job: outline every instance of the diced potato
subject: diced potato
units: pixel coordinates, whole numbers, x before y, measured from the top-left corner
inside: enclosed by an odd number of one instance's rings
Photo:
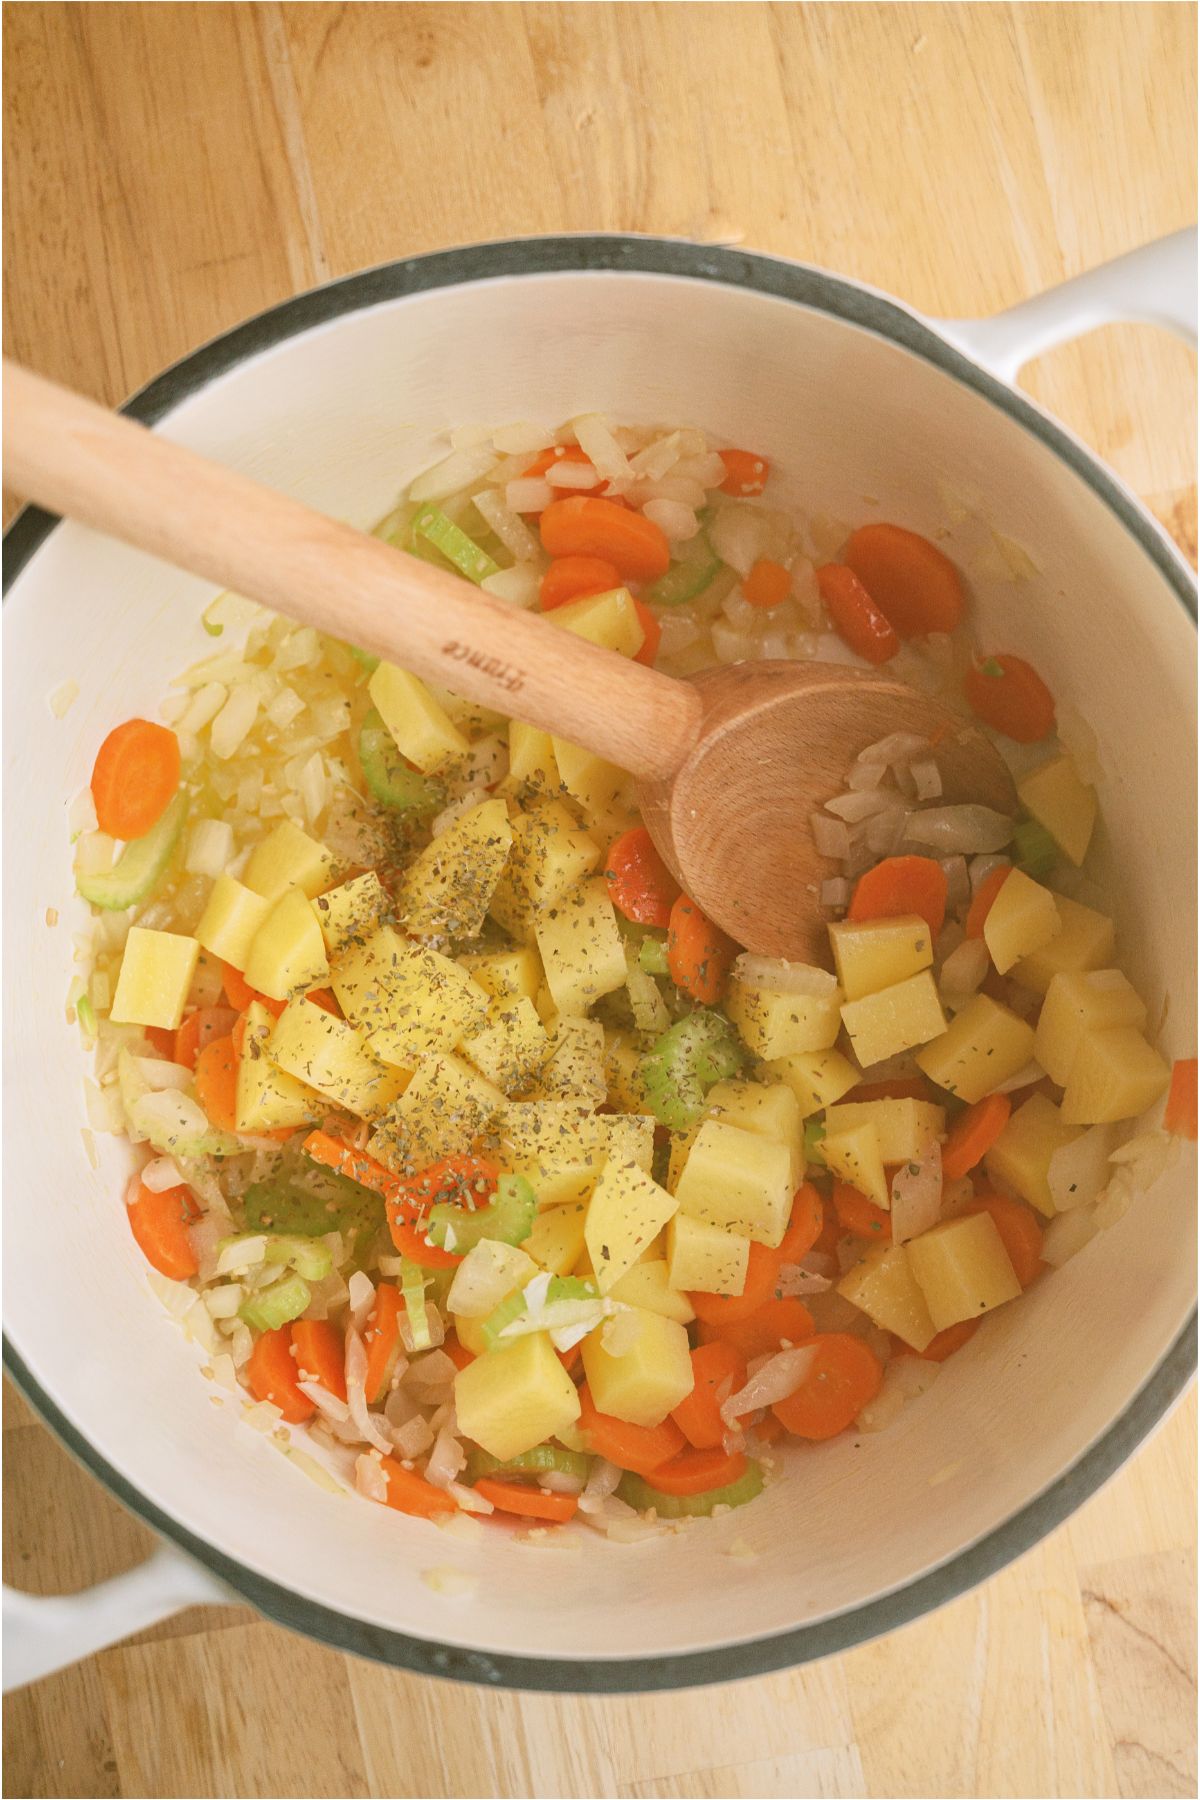
[[[253,1001],[247,1011],[247,1025],[237,1071],[235,1107],[236,1127],[239,1132],[254,1134],[318,1123],[328,1112],[330,1105],[324,1096],[275,1066],[269,1055],[268,1044],[276,1021],[261,1002]]]
[[[397,891],[396,910],[410,936],[423,937],[449,935],[465,939],[479,934],[514,841],[504,799],[488,798],[461,815],[421,852],[404,874]]]
[[[1095,789],[1082,781],[1070,756],[1063,754],[1037,769],[1017,785],[1019,798],[1030,815],[1041,824],[1068,858],[1077,866],[1083,863],[1094,829],[1097,813],[1097,799]]]
[[[906,1245],[911,1270],[925,1298],[935,1331],[939,1332],[966,1319],[972,1319],[1020,1295],[1021,1287],[991,1215],[984,1212],[959,1216],[940,1223]]]
[[[926,970],[888,988],[841,1006],[841,1016],[859,1064],[866,1068],[935,1038],[945,1030],[945,1019],[932,974]]]
[[[798,1179],[803,1176],[804,1165],[803,1149],[804,1135],[803,1120],[794,1093],[786,1083],[761,1084],[742,1080],[728,1080],[713,1085],[706,1097],[706,1114],[790,1147],[795,1154]]]
[[[370,697],[401,754],[425,774],[433,773],[468,753],[469,743],[425,685],[414,676],[386,662],[381,662],[372,674],[368,687]]]
[[[813,972],[822,981],[829,981],[829,989],[809,995],[786,994],[753,988],[735,978],[729,982],[724,1009],[752,1053],[765,1060],[831,1048],[840,1028],[841,991],[824,970]]]
[[[382,928],[363,944],[354,946],[335,963],[331,976],[333,988],[345,1015],[361,1030],[374,1054],[401,1067],[412,1069],[423,1055],[451,1048],[486,1025],[489,1000],[464,969],[432,949],[409,941],[387,926]]]
[[[195,938],[180,934],[134,926],[128,932],[110,1016],[114,1023],[131,1024],[174,1030],[179,1026],[199,956],[200,946]]]
[[[419,1170],[445,1156],[468,1153],[493,1131],[506,1103],[502,1092],[459,1057],[444,1052],[422,1059],[400,1099],[392,1105],[378,1123],[369,1145],[371,1154],[395,1170]]]
[[[832,1135],[828,1131],[820,1146],[828,1167],[883,1210],[890,1210],[890,1192],[875,1124],[869,1120]]]
[[[605,1030],[604,1076],[609,1103],[626,1113],[638,1113],[646,1104],[640,1076],[640,1053],[636,1043],[622,1033]]]
[[[838,1284],[838,1291],[882,1329],[892,1332],[919,1353],[924,1351],[936,1333],[923,1292],[914,1276],[906,1247],[880,1244],[868,1251],[864,1259],[844,1276]]]
[[[523,997],[534,1002],[541,982],[542,973],[537,951],[528,945],[510,950],[477,954],[462,954],[457,959],[458,963],[487,994],[498,1000]]]
[[[499,1126],[503,1167],[525,1175],[534,1187],[541,1208],[588,1200],[603,1165],[604,1152],[598,1147],[590,1125],[592,1116],[584,1105],[558,1101],[511,1102],[505,1110]]]
[[[943,1034],[919,1052],[915,1060],[924,1073],[937,1085],[971,1104],[984,1097],[1025,1067],[1034,1055],[1034,1033],[1031,1026],[1008,1008],[983,994],[977,994]]]
[[[505,1461],[531,1449],[574,1423],[581,1411],[576,1387],[557,1357],[548,1335],[537,1331],[517,1338],[510,1344],[479,1356],[456,1374],[454,1385],[455,1412],[460,1431],[491,1455]]]
[[[595,1141],[604,1151],[610,1162],[632,1163],[648,1174],[652,1172],[654,1156],[655,1119],[649,1115],[632,1115],[599,1114],[592,1117],[589,1126]]]
[[[695,1291],[737,1296],[743,1292],[747,1276],[750,1240],[701,1219],[678,1212],[667,1227],[667,1261],[665,1265],[671,1288],[677,1291]]]
[[[406,1073],[373,1057],[351,1025],[305,999],[289,1004],[274,1025],[266,1050],[276,1066],[356,1115],[369,1121],[378,1117],[404,1093],[409,1081]]]
[[[595,869],[601,857],[600,846],[577,824],[575,816],[561,799],[548,799],[516,815],[512,823],[513,847],[511,863],[514,879],[536,910],[547,906],[564,895]]]
[[[675,1190],[680,1212],[715,1226],[742,1234],[773,1247],[781,1242],[790,1216],[794,1192],[800,1178],[794,1150],[732,1125],[711,1119],[700,1126]]]
[[[1063,1119],[1069,1123],[1081,1125],[1103,1124],[1135,1117],[1159,1099],[1170,1083],[1171,1068],[1132,1025],[1090,1031],[1084,1038],[1073,1061],[1062,1104]]]
[[[334,959],[356,944],[373,935],[390,909],[390,899],[373,869],[318,896],[313,903],[328,958]]]
[[[489,906],[489,914],[518,944],[531,946],[535,944],[535,929],[536,909],[516,879],[510,860],[495,886]]]
[[[1112,919],[1058,893],[1054,897],[1061,928],[1042,948],[1021,959],[1010,971],[1010,978],[1025,989],[1044,994],[1055,974],[1062,972],[1097,969],[1111,962],[1115,937]]]
[[[677,1200],[635,1164],[609,1159],[596,1185],[589,1201],[584,1241],[602,1294],[610,1293],[615,1283],[634,1265],[660,1230],[677,1210]]]
[[[603,878],[592,878],[544,910],[535,920],[535,933],[548,984],[558,1010],[565,1015],[585,1014],[596,999],[625,985],[626,969],[623,944],[614,910]]]
[[[325,847],[302,831],[288,819],[275,827],[253,850],[244,873],[244,885],[268,900],[276,900],[290,889],[299,889],[311,900],[331,882],[335,860]]]
[[[509,793],[520,793],[523,789],[553,793],[559,789],[560,779],[550,734],[517,720],[511,720],[508,726],[509,752],[509,770],[502,788]]]
[[[487,1024],[481,1032],[464,1040],[462,1048],[465,1055],[484,1075],[507,1095],[520,1094],[532,1084],[550,1053],[550,1041],[530,1000],[522,997],[492,1004]]]
[[[868,1102],[846,1103],[827,1107],[825,1120],[827,1136],[836,1136],[867,1123],[875,1125],[881,1159],[884,1165],[896,1165],[919,1158],[930,1143],[945,1136],[945,1113],[942,1107],[912,1099],[887,1098]]]
[[[679,1322],[644,1308],[635,1308],[589,1333],[582,1343],[582,1359],[591,1396],[598,1411],[633,1424],[651,1427],[659,1424],[692,1390],[694,1379],[686,1327]],[[604,1348],[603,1340],[607,1325],[618,1324],[622,1327],[623,1353],[616,1357]],[[470,1433],[459,1414],[459,1424]]]
[[[546,1051],[532,1098],[586,1101],[595,1106],[605,1104],[607,1094],[604,1061],[604,1026],[597,1020],[575,1017],[558,1017],[545,1037]]]
[[[806,1119],[816,1112],[841,1100],[861,1079],[861,1071],[838,1051],[830,1050],[794,1054],[773,1059],[766,1064],[767,1073],[790,1086],[799,1104],[802,1119]]]
[[[296,993],[327,981],[329,972],[322,936],[311,901],[300,887],[293,887],[284,892],[274,905],[252,940],[244,971],[246,982],[257,991],[277,1000],[285,1000]]]
[[[627,777],[623,770],[595,754],[556,736],[551,740],[563,787],[582,808],[589,818],[602,818],[623,792]]]
[[[691,1322],[696,1316],[686,1294],[678,1289],[670,1279],[667,1260],[658,1257],[637,1261],[610,1289],[611,1298],[621,1303],[657,1313],[685,1325]],[[674,1218],[668,1226],[668,1234],[677,1222]]]
[[[489,1345],[483,1331],[484,1318],[451,1313],[450,1317],[458,1340],[462,1347],[475,1357],[481,1357],[489,1353]]]
[[[595,644],[631,658],[636,657],[646,638],[631,595],[623,587],[556,607],[547,616],[551,622]]]
[[[1049,1164],[1055,1152],[1081,1136],[1080,1128],[1064,1123],[1060,1108],[1042,1094],[1034,1094],[1012,1113],[984,1160],[987,1172],[1002,1190],[1011,1190],[1048,1218],[1057,1212],[1048,1183]]]
[[[194,934],[199,945],[237,970],[243,970],[255,935],[271,909],[272,902],[230,876],[223,874],[216,878]]]
[[[932,934],[926,920],[917,914],[862,922],[845,921],[829,925],[829,933],[838,975],[846,1000],[853,1001],[905,980],[933,964]]]
[[[983,927],[983,937],[993,963],[1000,973],[1007,972],[1022,958],[1046,946],[1060,931],[1061,923],[1054,895],[1019,869],[1012,868],[989,908]]]
[[[587,1207],[585,1202],[578,1201],[571,1204],[541,1208],[536,1216],[532,1233],[521,1246],[533,1260],[556,1275],[568,1274],[575,1266],[584,1250],[584,1236]]]
[[[1095,971],[1057,974],[1049,984],[1036,1027],[1034,1053],[1039,1064],[1059,1087],[1066,1087],[1080,1045],[1090,1032],[1117,1026],[1143,1027],[1146,1017],[1146,1005],[1120,970],[1107,969]]]
[[[696,1123],[686,1130],[672,1130],[669,1135],[669,1145],[668,1168],[666,1184],[669,1192],[675,1193],[699,1131],[701,1123]]]

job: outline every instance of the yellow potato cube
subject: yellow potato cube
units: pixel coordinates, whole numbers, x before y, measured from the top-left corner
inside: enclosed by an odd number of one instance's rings
[[[837,1102],[860,1082],[861,1071],[837,1050],[830,1050],[794,1054],[773,1059],[766,1064],[766,1072],[789,1085],[799,1104],[802,1119],[806,1119],[816,1112]]]
[[[252,940],[244,971],[246,981],[251,987],[273,999],[286,1000],[296,993],[325,982],[330,974],[322,937],[311,901],[299,886],[285,891],[274,905]]]
[[[654,1156],[655,1119],[648,1115],[632,1115],[601,1114],[592,1116],[589,1126],[596,1142],[611,1162],[632,1163],[648,1174],[652,1172]]]
[[[669,1147],[668,1170],[666,1184],[669,1192],[676,1193],[681,1176],[698,1134],[700,1127],[698,1122],[686,1130],[671,1130],[669,1137]]]
[[[355,944],[371,936],[390,909],[389,898],[373,869],[318,896],[313,903],[328,957],[335,959]]]
[[[686,1328],[682,1323],[644,1308],[635,1308],[598,1327],[582,1341],[582,1358],[588,1385],[598,1411],[633,1424],[651,1427],[659,1424],[692,1390],[694,1379]],[[608,1326],[620,1326],[621,1355],[614,1355],[605,1349],[603,1340]]]
[[[828,927],[837,972],[846,1000],[853,1001],[905,980],[933,964],[932,934],[925,919],[917,914],[863,922],[842,921]]]
[[[534,1187],[541,1208],[588,1200],[603,1165],[604,1151],[598,1144],[587,1106],[558,1101],[511,1102],[506,1108],[499,1126],[502,1165],[512,1172],[524,1174]]]
[[[133,1024],[173,1030],[179,1026],[201,948],[195,938],[169,932],[133,926],[127,936],[110,1015],[114,1023]]]
[[[1034,1056],[1056,1085],[1066,1087],[1080,1045],[1089,1033],[1114,1026],[1144,1026],[1147,1007],[1122,972],[1114,968],[1095,971],[1057,974],[1050,982],[1036,1027]]]
[[[762,1084],[740,1080],[728,1080],[717,1083],[709,1089],[706,1099],[706,1114],[791,1147],[796,1156],[798,1179],[803,1176],[804,1160],[803,1154],[804,1128],[798,1102],[787,1083]]]
[[[325,847],[302,831],[288,819],[275,827],[253,850],[244,873],[244,885],[268,900],[277,900],[289,889],[300,889],[310,900],[328,886],[333,877],[334,859]]]
[[[1136,1117],[1161,1097],[1170,1083],[1171,1069],[1136,1028],[1123,1026],[1092,1031],[1083,1038],[1073,1062],[1061,1105],[1065,1122],[1081,1125],[1103,1124]]]
[[[691,1322],[696,1316],[686,1294],[677,1288],[670,1277],[667,1261],[659,1257],[637,1261],[610,1289],[611,1298],[621,1303],[657,1313],[685,1325]],[[677,1221],[672,1220],[668,1228],[668,1234]]]
[[[1032,1027],[1010,1009],[980,993],[955,1018],[945,1032],[917,1054],[917,1066],[937,1085],[971,1104],[984,1097],[1025,1067],[1034,1055],[1034,1033]]]
[[[554,609],[547,616],[552,623],[595,644],[631,658],[636,657],[646,638],[631,595],[624,587],[578,600]]]
[[[929,1145],[945,1136],[945,1113],[943,1108],[917,1100],[888,1098],[868,1102],[846,1103],[827,1107],[825,1121],[827,1136],[836,1136],[870,1122],[876,1129],[881,1160],[889,1166],[919,1159]]]
[[[1037,769],[1017,785],[1019,798],[1030,815],[1041,824],[1071,861],[1078,866],[1083,863],[1094,829],[1097,813],[1096,790],[1081,779],[1070,756],[1063,754]]]
[[[584,1249],[584,1236],[587,1207],[584,1201],[543,1208],[536,1214],[532,1233],[521,1246],[534,1261],[554,1274],[563,1275],[574,1269]]]
[[[1064,1123],[1060,1108],[1042,1094],[1034,1094],[1012,1113],[984,1160],[987,1172],[1001,1190],[1014,1192],[1047,1217],[1053,1217],[1057,1209],[1050,1192],[1047,1172],[1054,1153],[1081,1136],[1081,1128]]]
[[[507,1094],[520,1093],[534,1081],[550,1053],[550,1041],[530,1000],[522,997],[493,1004],[487,1024],[481,1032],[464,1040],[463,1053],[487,1078]]]
[[[535,920],[535,933],[550,992],[559,1011],[565,1015],[583,1015],[598,998],[625,985],[626,971],[623,942],[604,879],[594,877],[545,909]]]
[[[454,1406],[460,1431],[491,1455],[505,1461],[531,1449],[574,1423],[581,1411],[576,1387],[559,1361],[548,1335],[537,1331],[517,1338],[510,1344],[479,1356],[455,1375]]]
[[[502,786],[505,792],[516,793],[527,791],[556,793],[561,785],[550,734],[517,720],[508,723],[509,757],[508,774]]]
[[[964,1215],[941,1222],[906,1246],[911,1270],[926,1301],[935,1331],[939,1332],[967,1319],[972,1319],[1020,1295],[1021,1289],[998,1231],[989,1213]]]
[[[983,937],[992,961],[999,972],[1006,973],[1022,958],[1044,948],[1062,929],[1054,894],[1014,867],[1005,879],[987,913],[983,928]]]
[[[511,863],[514,879],[535,909],[544,908],[568,892],[596,868],[601,856],[599,844],[577,825],[575,816],[561,800],[551,799],[516,815],[512,823],[513,847]]]
[[[675,1190],[680,1212],[775,1247],[782,1240],[790,1215],[794,1192],[800,1178],[794,1150],[717,1119],[701,1123]]]
[[[389,927],[383,927],[364,943],[353,947],[336,961],[332,974],[332,986],[346,1017],[361,1030],[374,1054],[403,1068],[413,1068],[423,1055],[451,1048],[486,1025],[489,999],[462,967],[430,948],[407,940]]]
[[[194,934],[199,945],[237,970],[243,970],[255,935],[271,909],[271,901],[223,873],[215,879],[209,897]]]
[[[694,1291],[736,1296],[743,1293],[747,1276],[750,1240],[700,1219],[678,1212],[667,1227],[667,1259],[665,1267],[671,1288],[677,1291]]]
[[[880,1148],[878,1132],[874,1123],[868,1121],[824,1138],[821,1147],[827,1166],[884,1211],[890,1210],[890,1192]]]
[[[814,981],[819,990],[809,994],[782,993],[756,989],[735,978],[729,982],[724,1009],[749,1049],[764,1061],[793,1054],[826,1050],[835,1043],[840,1027],[841,991],[826,971],[813,970]]]
[[[288,1004],[276,1023],[267,1044],[267,1053],[276,1066],[359,1117],[374,1120],[406,1091],[408,1074],[373,1057],[351,1025],[304,999]]]
[[[404,874],[397,892],[396,911],[410,935],[418,937],[440,936],[473,937],[480,932],[512,846],[513,836],[504,799],[490,797],[461,815],[419,854]]]
[[[623,770],[595,754],[556,736],[552,739],[555,758],[563,787],[591,819],[603,817],[623,792],[627,779]]]
[[[502,1092],[458,1057],[446,1052],[427,1057],[419,1064],[403,1094],[380,1119],[370,1141],[369,1152],[391,1168],[411,1174],[446,1156],[467,1153],[492,1134],[506,1103]]]
[[[640,1053],[636,1043],[622,1033],[605,1030],[604,1076],[609,1103],[626,1113],[639,1113],[646,1103],[640,1073]]]
[[[536,999],[542,977],[540,962],[535,949],[527,945],[507,951],[463,954],[457,958],[458,963],[489,996],[499,1000],[524,997],[532,1002]]]
[[[1010,971],[1010,978],[1019,985],[1037,993],[1046,993],[1054,975],[1063,972],[1098,969],[1112,961],[1115,936],[1112,919],[1058,893],[1054,897],[1061,928],[1042,948],[1021,959]]]
[[[237,1131],[252,1134],[319,1123],[329,1110],[329,1103],[323,1095],[276,1067],[270,1057],[268,1047],[275,1021],[262,1002],[254,1001],[247,1010],[247,1024],[237,1071],[235,1106]]]
[[[607,1093],[604,1065],[604,1027],[599,1020],[576,1017],[557,1017],[548,1033],[543,1032],[546,1050],[540,1069],[536,1091],[530,1098],[586,1101],[593,1105],[604,1105]]]
[[[446,711],[425,685],[414,676],[386,662],[381,662],[372,674],[368,686],[370,697],[402,756],[427,775],[468,754],[469,742],[452,722]]]
[[[888,988],[841,1006],[841,1016],[859,1064],[864,1068],[927,1042],[945,1031],[945,1019],[932,974],[926,970]]]
[[[489,916],[521,945],[531,946],[535,944],[535,929],[536,909],[518,882],[509,860],[495,887],[489,906]]]
[[[677,1209],[677,1200],[634,1163],[608,1159],[589,1200],[584,1240],[601,1294],[609,1294],[616,1282],[631,1268]]]
[[[882,1329],[892,1332],[919,1353],[923,1352],[936,1334],[924,1294],[914,1277],[906,1246],[881,1245],[869,1249],[862,1262],[848,1272],[838,1284],[838,1291]]]

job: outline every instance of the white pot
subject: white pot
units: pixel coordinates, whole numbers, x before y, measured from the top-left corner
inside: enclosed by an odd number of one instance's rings
[[[211,1570],[211,1578],[167,1549],[132,1575],[82,1598],[18,1604],[10,1677],[26,1680],[197,1598],[241,1595],[270,1616],[329,1643],[421,1671],[492,1683],[581,1691],[660,1687],[754,1673],[824,1654],[896,1626],[977,1582],[1044,1535],[1118,1466],[1178,1394],[1193,1364],[1194,1174],[1181,1165],[1115,1228],[985,1327],[891,1432],[783,1454],[784,1477],[746,1511],[679,1536],[622,1548],[582,1532],[578,1551],[535,1548],[487,1528],[476,1543],[310,1484],[198,1376],[199,1358],[148,1291],[144,1264],[123,1220],[123,1149],[105,1138],[97,1171],[83,1153],[80,1043],[64,1019],[75,917],[65,805],[87,781],[96,744],[117,720],[154,711],[171,676],[213,647],[198,624],[206,586],[79,527],[27,511],[10,531],[6,644],[6,1362],[21,1388],[78,1457],[137,1514]],[[1193,1053],[1193,587],[1189,571],[1140,505],[1087,450],[983,365],[991,356],[1013,376],[1025,352],[1108,316],[1179,318],[1189,250],[1177,240],[986,326],[932,327],[890,299],[843,279],[769,258],[647,239],[573,238],[467,248],[375,270],[292,300],[204,348],[155,381],[129,408],[176,439],[359,524],[375,521],[452,425],[530,418],[553,423],[587,408],[650,421],[688,421],[773,459],[775,502],[855,521],[892,517],[944,540],[969,566],[978,528],[952,517],[948,492],[978,495],[997,531],[1023,546],[1038,573],[1025,581],[975,580],[974,614],[986,645],[1023,651],[1098,730],[1105,765],[1100,860],[1114,887],[1122,962],[1157,1012],[1169,990],[1166,1053]],[[421,1571],[449,1563],[479,1578],[473,1595],[450,1600],[430,1592]],[[81,693],[61,722],[46,697],[71,677]],[[753,1561],[727,1555],[735,1538],[752,1547]]]

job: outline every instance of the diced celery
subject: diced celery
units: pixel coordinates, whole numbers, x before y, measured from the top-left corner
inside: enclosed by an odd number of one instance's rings
[[[489,576],[499,573],[499,565],[439,508],[430,504],[421,508],[412,521],[411,530],[414,539],[425,538],[466,578],[478,584]]]
[[[1051,871],[1059,860],[1059,851],[1054,839],[1041,823],[1031,818],[1020,821],[1014,826],[1012,844],[1015,866],[1032,879],[1041,880]]]
[[[660,1519],[710,1516],[717,1507],[733,1508],[746,1504],[761,1493],[763,1486],[761,1468],[757,1463],[749,1462],[745,1472],[738,1480],[724,1487],[693,1495],[668,1495],[654,1488],[650,1482],[630,1472],[624,1474],[617,1489],[617,1496],[643,1514],[652,1508]]]
[[[385,1204],[380,1194],[302,1157],[285,1153],[274,1172],[247,1188],[242,1198],[243,1223],[246,1230],[312,1238],[337,1230],[347,1235],[355,1231],[372,1234],[385,1223]]]
[[[418,1352],[432,1347],[432,1337],[428,1318],[425,1289],[425,1273],[420,1266],[406,1256],[401,1264],[401,1290],[412,1340],[411,1349]]]
[[[274,1330],[301,1315],[309,1304],[312,1295],[308,1283],[299,1274],[294,1274],[273,1286],[255,1294],[240,1306],[238,1316],[246,1324],[262,1332]]]
[[[518,1319],[526,1312],[526,1299],[523,1291],[519,1290],[500,1303],[485,1319],[482,1326],[482,1334],[489,1349],[494,1349],[499,1345],[504,1328]]]
[[[183,829],[188,809],[187,795],[178,792],[149,833],[127,843],[116,863],[110,870],[76,877],[77,892],[94,906],[107,910],[124,910],[148,898],[166,871]]]
[[[426,814],[436,811],[444,802],[445,792],[441,783],[411,767],[400,754],[379,713],[373,709],[365,717],[358,736],[358,756],[369,792],[380,805],[390,810]]]
[[[732,1077],[744,1064],[745,1054],[728,1021],[717,1011],[698,1008],[664,1033],[641,1059],[638,1071],[650,1110],[661,1123],[674,1129],[685,1130],[701,1115],[707,1090],[718,1081]]]
[[[264,1260],[269,1264],[288,1264],[307,1281],[319,1281],[329,1274],[332,1268],[332,1255],[327,1244],[315,1237],[278,1235],[268,1237]]]
[[[427,1234],[431,1244],[463,1255],[486,1237],[512,1245],[518,1245],[531,1235],[537,1210],[536,1194],[527,1179],[518,1175],[500,1175],[494,1199],[485,1207],[471,1213],[457,1202],[440,1202],[429,1209]]]
[[[685,547],[680,558],[643,593],[643,599],[655,605],[666,606],[681,605],[694,598],[708,586],[720,570],[721,564],[703,529]]]
[[[638,964],[644,972],[653,976],[667,976],[669,972],[666,941],[665,936],[657,936],[647,935],[642,941],[638,950]]]
[[[550,1471],[585,1481],[594,1460],[589,1456],[554,1443],[544,1443],[504,1461],[475,1446],[469,1452],[465,1472],[467,1481],[473,1483],[481,1477],[500,1475],[526,1475],[534,1477]]]

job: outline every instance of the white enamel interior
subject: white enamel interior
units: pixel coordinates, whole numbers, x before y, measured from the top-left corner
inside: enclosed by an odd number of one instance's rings
[[[1194,1174],[1190,1157],[1108,1235],[984,1329],[891,1433],[790,1454],[786,1477],[748,1510],[664,1543],[618,1548],[583,1532],[577,1551],[530,1548],[489,1529],[478,1546],[449,1539],[423,1523],[318,1490],[214,1398],[191,1349],[154,1301],[122,1214],[122,1155],[108,1139],[99,1174],[84,1158],[79,1039],[64,1022],[74,910],[65,813],[106,730],[131,713],[153,714],[171,676],[213,647],[197,625],[206,586],[70,524],[56,531],[17,581],[6,607],[6,1326],[16,1350],[68,1419],[129,1482],[192,1533],[280,1585],[365,1621],[480,1650],[592,1660],[684,1652],[775,1633],[857,1606],[958,1555],[1051,1485],[1128,1406],[1184,1324],[1194,1298]],[[778,502],[855,520],[891,516],[924,531],[946,524],[940,480],[980,489],[996,526],[1027,549],[1042,573],[1026,584],[977,583],[973,601],[985,643],[1026,652],[1099,729],[1106,763],[1104,848],[1117,847],[1121,959],[1156,1009],[1169,988],[1168,1053],[1193,1050],[1193,628],[1150,559],[1085,483],[1003,411],[891,342],[813,311],[747,291],[662,277],[597,272],[507,279],[427,293],[336,320],[255,357],[184,402],[161,427],[171,436],[362,525],[374,521],[451,425],[529,417],[552,422],[591,407],[645,421],[689,421],[772,457]],[[480,1576],[473,1598],[438,1599],[420,1571],[448,1562]],[[71,676],[82,690],[65,720],[52,718],[46,696]],[[736,1537],[760,1553],[754,1561],[723,1554]]]

